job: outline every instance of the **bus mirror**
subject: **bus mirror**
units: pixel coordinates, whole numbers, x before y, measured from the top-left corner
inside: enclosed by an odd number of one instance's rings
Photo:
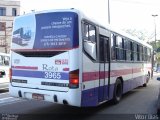
[[[96,44],[89,41],[84,41],[84,49],[95,61],[96,59]]]

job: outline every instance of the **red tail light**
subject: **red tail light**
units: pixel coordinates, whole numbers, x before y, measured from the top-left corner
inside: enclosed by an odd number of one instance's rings
[[[78,88],[79,86],[79,70],[73,70],[75,71],[71,71],[69,74],[69,87],[72,88]]]

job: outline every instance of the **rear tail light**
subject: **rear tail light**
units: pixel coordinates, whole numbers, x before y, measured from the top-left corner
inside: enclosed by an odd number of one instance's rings
[[[9,77],[11,83],[12,75],[12,69],[10,67],[9,72]]]
[[[75,71],[71,71],[69,74],[69,87],[72,88],[78,88],[79,86],[79,70],[73,70]]]

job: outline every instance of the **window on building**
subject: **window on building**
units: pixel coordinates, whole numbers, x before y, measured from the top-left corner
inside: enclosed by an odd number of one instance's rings
[[[0,7],[0,16],[6,16],[6,8],[4,7]]]
[[[17,16],[17,9],[16,8],[12,8],[12,16]]]
[[[0,31],[5,31],[6,27],[6,22],[0,22]]]

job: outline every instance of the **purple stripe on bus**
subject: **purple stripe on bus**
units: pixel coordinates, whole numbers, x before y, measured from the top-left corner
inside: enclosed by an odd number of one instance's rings
[[[103,98],[104,102],[105,100],[111,100],[113,97],[114,88],[114,84],[110,84],[109,94],[109,98],[107,99],[108,93],[108,85],[103,86],[90,89],[82,91],[81,106],[85,107],[90,106],[96,106],[100,103],[98,101],[99,97],[100,97],[104,96],[104,100]],[[123,93],[125,93],[139,86],[143,85],[146,81],[146,76],[141,76],[139,77],[125,81],[124,80],[123,87]],[[105,95],[103,95],[103,92],[98,92],[103,89],[107,90],[105,91]]]
[[[61,72],[54,72],[40,71],[34,71],[20,70],[12,70],[12,76],[25,77],[39,78],[50,79],[65,80],[69,80],[69,73]],[[56,76],[55,74],[57,74],[58,73],[60,74]],[[51,74],[52,74],[54,75],[49,75]],[[48,75],[46,75],[47,73]]]

